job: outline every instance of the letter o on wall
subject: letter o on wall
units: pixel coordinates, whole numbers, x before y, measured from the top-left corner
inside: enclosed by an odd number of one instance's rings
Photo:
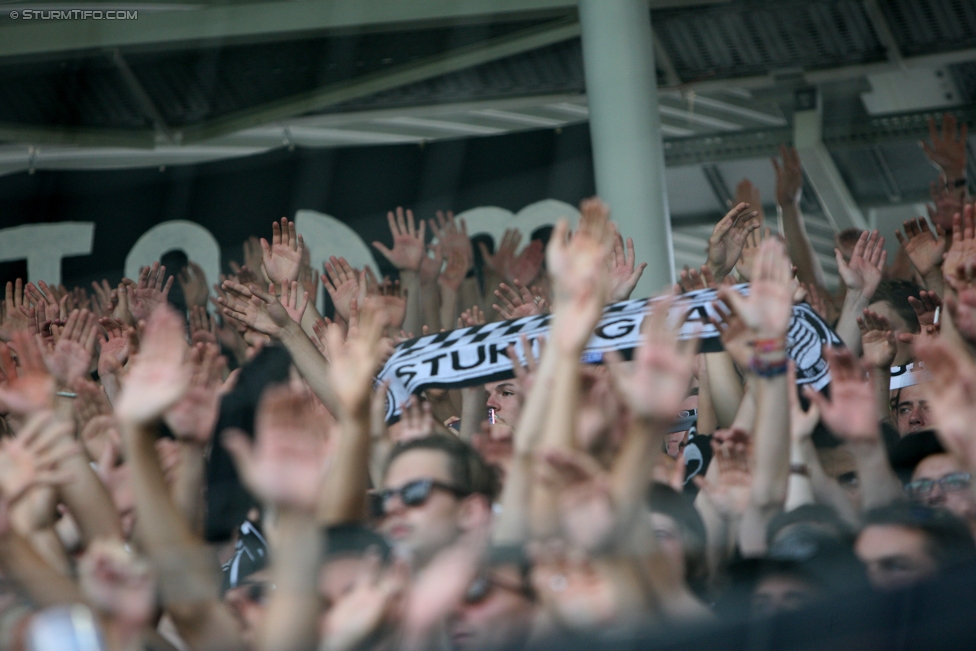
[[[206,274],[208,285],[217,282],[220,271],[221,254],[219,245],[209,230],[198,224],[183,220],[174,220],[158,224],[143,234],[128,253],[125,264],[125,276],[137,280],[140,268],[151,264],[167,252],[176,249],[182,250],[190,260],[200,265]],[[166,270],[170,273],[176,273],[180,270]]]

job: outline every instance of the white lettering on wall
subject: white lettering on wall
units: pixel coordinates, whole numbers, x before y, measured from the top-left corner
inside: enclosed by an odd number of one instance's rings
[[[86,222],[59,222],[61,223],[29,224],[0,230],[0,262],[27,260],[27,269],[28,281],[35,282],[41,280],[54,285],[61,284],[61,258],[70,256],[87,255],[91,254],[95,227],[94,223]]]
[[[183,220],[174,220],[161,223],[148,230],[139,238],[126,257],[125,268],[125,276],[132,279],[138,279],[139,269],[159,260],[162,255],[172,250],[182,250],[190,260],[201,266],[205,273],[209,286],[217,282],[221,267],[221,253],[218,243],[209,230],[196,223]],[[167,270],[171,273],[178,273],[180,270]]]

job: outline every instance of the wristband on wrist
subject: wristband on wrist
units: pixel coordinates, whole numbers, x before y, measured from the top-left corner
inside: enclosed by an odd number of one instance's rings
[[[752,342],[755,353],[760,354],[778,352],[785,350],[785,340],[781,338],[772,338],[770,339],[758,339]]]
[[[754,355],[749,367],[750,371],[760,377],[767,378],[776,377],[787,373],[789,358],[784,356],[775,360],[764,360]]]

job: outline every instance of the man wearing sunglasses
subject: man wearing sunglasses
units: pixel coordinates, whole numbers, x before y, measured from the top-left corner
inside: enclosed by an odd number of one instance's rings
[[[471,446],[451,436],[437,434],[399,444],[392,450],[383,477],[382,488],[370,495],[371,512],[379,531],[394,543],[412,554],[415,568],[423,567],[440,551],[457,540],[462,534],[490,526],[493,501],[497,495],[498,483],[495,474]]]
[[[927,456],[915,467],[911,482],[907,484],[906,490],[912,499],[928,506],[946,509],[967,523],[971,531],[976,535],[976,495],[973,490],[970,473],[962,466],[954,455],[942,453]]]

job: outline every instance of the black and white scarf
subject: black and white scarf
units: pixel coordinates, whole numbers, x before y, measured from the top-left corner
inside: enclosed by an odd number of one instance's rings
[[[386,420],[392,423],[399,419],[402,406],[410,395],[429,388],[459,388],[483,384],[514,377],[512,362],[504,351],[512,344],[521,363],[527,359],[519,338],[524,334],[537,356],[537,338],[547,336],[552,315],[545,314],[449,331],[408,340],[399,345],[378,376],[378,382],[389,382]],[[819,391],[830,382],[827,364],[822,355],[822,347],[843,345],[834,331],[808,304],[793,305],[793,314],[787,335],[787,353],[796,365],[798,384],[809,384]],[[641,324],[651,299],[636,299],[608,305],[582,355],[583,363],[601,363],[605,352],[614,351],[627,355],[639,345]],[[681,338],[701,338],[701,352],[716,352],[722,350],[718,331],[709,319],[717,317],[716,289],[704,289],[684,294],[672,307],[671,319],[682,320]],[[742,294],[748,294],[748,284],[735,286]]]

